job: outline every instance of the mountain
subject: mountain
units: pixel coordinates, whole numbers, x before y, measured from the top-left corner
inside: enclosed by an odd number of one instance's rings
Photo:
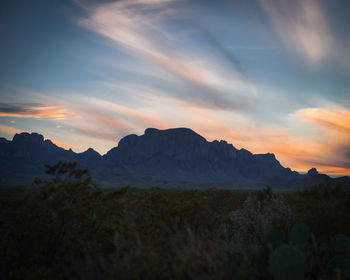
[[[35,133],[21,133],[19,134],[15,134],[12,141],[9,141],[4,138],[0,138],[0,184],[26,184],[32,182],[35,177],[45,177],[45,164],[53,164],[60,160],[69,161],[78,161],[80,166],[83,167],[93,166],[101,156],[96,152],[90,149],[82,153],[76,153],[71,150],[66,150],[56,145],[49,140],[45,140],[42,135]]]
[[[324,174],[319,174],[315,168],[310,169],[308,173],[303,175],[282,166],[273,153],[254,154],[244,149],[237,149],[232,145],[223,140],[210,142],[189,128],[179,128],[163,130],[148,127],[143,135],[139,136],[134,134],[126,136],[119,141],[118,145],[102,156],[91,148],[81,153],[76,153],[71,150],[66,150],[54,144],[49,140],[45,140],[42,135],[35,133],[26,133],[16,134],[11,142],[0,137],[0,172],[2,184],[23,184],[32,181],[34,177],[44,177],[44,164],[55,164],[58,160],[71,161],[77,161],[80,167],[89,169],[97,183],[106,187],[112,187],[130,185],[141,187],[159,186],[166,187],[213,187],[236,188],[261,188],[268,185],[277,188],[285,188],[306,187],[317,183],[330,182],[341,182],[346,184],[350,182],[349,177],[344,177],[340,180],[335,180]]]

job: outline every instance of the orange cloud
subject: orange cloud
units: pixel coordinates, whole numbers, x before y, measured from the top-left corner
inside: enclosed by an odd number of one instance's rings
[[[304,170],[311,165],[317,167],[320,171],[331,174],[345,174],[350,175],[350,110],[339,107],[331,108],[305,108],[297,111],[293,116],[295,120],[312,123],[314,129],[320,129],[316,136],[308,135],[307,139],[302,135],[289,135],[288,139],[280,143],[273,144],[272,149],[281,154],[282,158],[286,157],[288,161],[294,161],[293,165]]]
[[[0,132],[11,135],[15,135],[14,134],[23,132],[23,130],[18,129],[11,127],[3,125],[0,125]]]
[[[124,123],[127,122],[131,123],[135,126],[149,127],[153,127],[166,128],[170,126],[169,122],[163,120],[163,117],[159,115],[153,110],[150,112],[145,112],[145,110],[140,110],[132,109],[128,107],[115,103],[95,98],[84,98],[85,101],[92,105],[99,107],[105,111],[107,110],[114,113],[112,114],[117,114],[123,123],[122,127],[126,126]]]
[[[128,134],[138,132],[141,127],[143,131],[147,127],[157,127],[166,128],[172,126],[167,122],[162,120],[163,116],[159,115],[153,110],[137,110],[122,105],[92,97],[78,96],[78,98],[71,98],[68,102],[61,98],[45,97],[45,101],[48,103],[55,103],[70,109],[79,114],[81,118],[72,119],[69,123],[65,123],[65,127],[73,128],[82,134],[96,138],[116,142],[119,138]]]
[[[60,108],[57,106],[33,106],[30,104],[26,104],[15,103],[11,104],[0,104],[0,117],[22,117],[45,118],[49,118],[57,120],[64,120],[70,118],[80,118],[80,116],[70,112],[66,109]]]
[[[45,140],[49,140],[56,145],[62,147],[69,149],[71,148],[74,149],[81,151],[83,151],[87,149],[87,148],[82,146],[68,143],[59,141],[46,138],[45,139]]]
[[[297,111],[296,116],[303,120],[310,121],[322,126],[333,130],[341,133],[350,138],[350,110],[343,108],[305,108]]]
[[[117,133],[113,134],[111,132],[101,131],[101,129],[94,127],[96,128],[90,128],[83,125],[80,125],[74,128],[74,129],[79,132],[88,136],[90,136],[99,139],[103,139],[109,141],[115,142],[117,138]]]
[[[275,154],[277,158],[285,167],[289,167],[292,169],[305,172],[312,167],[316,167],[321,173],[336,175],[350,175],[349,162],[341,151],[336,150],[343,147],[344,143],[333,143],[324,138],[312,139],[307,139],[302,136],[284,132],[276,129],[275,131],[251,131],[251,136],[250,140],[246,142],[245,147],[250,146],[258,148],[260,152],[271,152]]]
[[[122,128],[126,128],[125,124],[121,121],[97,110],[96,109],[92,109],[84,106],[76,106],[79,110],[82,114],[83,113],[85,118],[89,120],[89,123],[95,123],[98,127],[103,126],[108,127],[113,129]]]

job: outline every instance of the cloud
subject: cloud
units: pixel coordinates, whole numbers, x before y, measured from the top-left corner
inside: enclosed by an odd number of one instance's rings
[[[69,126],[74,128],[78,132],[92,137],[115,142],[125,135],[139,131],[143,131],[147,127],[167,128],[171,126],[170,122],[165,120],[164,117],[152,109],[151,110],[143,109],[136,110],[113,102],[92,97],[79,96],[79,104],[74,103],[70,103],[70,107],[80,114],[82,118],[69,123]]]
[[[276,1],[272,0],[260,0],[261,5],[272,23],[281,39],[287,47],[300,53],[311,62],[315,63],[325,58],[330,54],[333,42],[333,38],[328,25],[325,13],[323,11],[319,1],[313,0],[297,0],[293,1],[285,0]]]
[[[170,124],[162,119],[164,118],[156,112],[152,110],[151,112],[146,112],[139,110],[134,109],[112,102],[95,98],[85,98],[84,100],[92,105],[93,104],[98,107],[102,108],[106,111],[110,111],[113,115],[117,115],[121,119],[123,123],[128,123],[132,127],[162,127],[166,128]]]
[[[71,118],[80,118],[80,116],[70,112],[66,109],[60,108],[57,106],[44,106],[38,103],[0,103],[0,117],[25,117],[42,118],[46,118],[58,120],[63,120]]]
[[[0,125],[0,132],[11,135],[15,135],[14,134],[23,132],[23,130],[22,130],[8,126],[2,125]]]
[[[295,116],[303,120],[312,122],[317,124],[328,129],[338,132],[350,139],[350,110],[345,108],[337,107],[332,108],[305,108],[297,111]]]
[[[84,6],[88,12],[88,16],[79,20],[79,24],[111,40],[115,45],[128,53],[162,67],[176,79],[178,89],[168,93],[178,98],[194,104],[199,104],[204,107],[228,110],[245,110],[250,107],[250,103],[255,93],[254,87],[247,79],[243,79],[236,61],[226,51],[224,57],[236,65],[235,69],[221,71],[212,61],[208,61],[208,56],[199,58],[197,53],[188,54],[184,52],[183,40],[179,40],[173,33],[165,29],[167,17],[181,17],[172,5],[176,1],[156,1],[122,0],[93,6]],[[211,43],[223,54],[223,48],[211,37]],[[207,32],[206,38],[210,37]],[[178,85],[179,81],[182,85]]]
[[[79,145],[63,142],[59,141],[46,138],[45,139],[45,140],[49,140],[56,145],[60,147],[62,147],[68,149],[74,149],[79,151],[83,151],[87,149],[88,148]]]
[[[82,125],[78,125],[80,126],[73,126],[72,128],[74,129],[74,133],[77,133],[85,135],[93,138],[106,140],[110,142],[116,142],[118,133],[118,132],[117,128],[114,132],[108,131],[105,130],[107,129],[99,129],[95,127],[90,127]]]
[[[88,106],[81,104],[70,104],[71,109],[72,108],[81,115],[81,119],[78,119],[65,124],[66,127],[74,128],[76,132],[92,137],[105,140],[114,142],[120,132],[128,132],[129,130],[125,124],[117,118],[106,113],[104,109],[92,104]]]
[[[96,105],[91,104],[92,106],[88,107],[81,105],[75,105],[75,108],[82,114],[84,114],[84,118],[87,119],[87,123],[92,123],[96,125],[96,127],[102,127],[100,126],[108,127],[114,129],[120,128],[124,128],[126,127],[124,123],[116,118],[112,117],[107,114],[102,112],[102,107],[100,112],[98,109],[94,109],[91,107],[94,106],[96,108]]]
[[[247,78],[246,72],[243,68],[239,58],[230,52],[225,46],[221,44],[219,40],[218,41],[209,30],[209,29],[204,26],[204,25],[194,21],[190,21],[192,28],[195,28],[198,33],[202,36],[206,42],[207,43],[225,59],[225,61],[229,62],[234,69],[240,74],[240,76],[243,80]],[[248,78],[247,81],[248,83]]]
[[[309,123],[313,129],[318,129],[317,138],[313,138],[313,143],[304,144],[310,147],[314,147],[314,153],[317,157],[314,156],[306,157],[305,161],[311,163],[315,163],[328,168],[332,167],[339,169],[347,170],[346,174],[350,174],[350,110],[337,106],[330,107],[326,107],[304,108],[297,111],[293,116],[297,120]]]

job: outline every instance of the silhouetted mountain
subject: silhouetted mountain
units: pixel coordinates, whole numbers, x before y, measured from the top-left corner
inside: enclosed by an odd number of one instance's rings
[[[307,174],[308,176],[312,176],[319,175],[319,173],[316,168],[310,168],[312,169],[308,170]]]
[[[41,178],[45,173],[45,164],[55,164],[58,160],[71,161],[78,161],[81,167],[88,167],[91,160],[96,162],[100,156],[99,154],[92,149],[90,149],[82,153],[76,153],[71,150],[66,150],[56,145],[49,140],[45,140],[42,135],[35,133],[22,133],[14,135],[12,142],[2,138],[0,138],[0,161],[1,165],[0,169],[1,179],[0,183],[18,184],[22,184],[30,182],[36,177],[40,176]],[[91,164],[93,166],[92,161]]]
[[[225,141],[218,141],[208,142],[201,136],[190,129],[184,128],[162,130],[153,129],[146,129],[145,134],[141,136],[133,135],[127,136],[120,140],[119,145],[108,152],[104,157],[112,166],[114,170],[127,167],[128,171],[134,174],[140,174],[140,180],[149,181],[154,181],[155,184],[163,184],[167,181],[174,182],[209,184],[221,183],[219,184],[242,183],[248,181],[265,177],[279,176],[285,178],[292,178],[299,175],[287,168],[282,167],[273,154],[265,154],[255,155],[244,149],[239,150],[229,144]]]
[[[244,149],[237,149],[232,145],[223,140],[210,142],[190,129],[186,128],[181,128],[162,130],[148,128],[143,135],[139,136],[132,134],[121,139],[117,147],[113,148],[103,156],[90,148],[86,152],[76,153],[71,150],[66,150],[54,144],[49,140],[45,140],[42,135],[35,133],[26,133],[16,134],[11,142],[0,137],[0,170],[3,184],[20,183],[25,183],[37,176],[42,176],[44,172],[44,164],[53,164],[59,160],[72,161],[77,161],[80,167],[88,168],[96,181],[104,186],[113,186],[132,185],[140,187],[158,186],[205,187],[238,187],[259,188],[268,185],[278,188],[305,187],[328,180],[333,181],[328,175],[319,174],[315,168],[310,169],[305,176],[282,166],[273,154],[254,154]],[[346,182],[350,181],[348,177],[344,177],[341,182]]]

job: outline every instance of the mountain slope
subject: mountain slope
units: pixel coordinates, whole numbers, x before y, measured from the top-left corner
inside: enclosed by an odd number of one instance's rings
[[[279,188],[303,187],[333,179],[312,169],[308,174],[303,175],[282,166],[273,154],[254,154],[244,149],[238,149],[224,141],[216,141],[210,142],[190,129],[186,128],[181,128],[162,130],[147,128],[143,136],[129,135],[121,139],[118,145],[102,156],[90,148],[82,153],[78,153],[58,147],[49,140],[44,140],[43,136],[36,133],[26,133],[16,134],[11,142],[0,137],[0,173],[3,184],[26,183],[37,176],[44,176],[44,164],[53,164],[59,160],[72,161],[77,161],[80,167],[88,168],[97,182],[104,186],[115,186],[132,185],[140,187],[148,187],[158,185],[162,186],[191,187],[260,188],[268,185]],[[347,176],[341,182],[349,182]]]

